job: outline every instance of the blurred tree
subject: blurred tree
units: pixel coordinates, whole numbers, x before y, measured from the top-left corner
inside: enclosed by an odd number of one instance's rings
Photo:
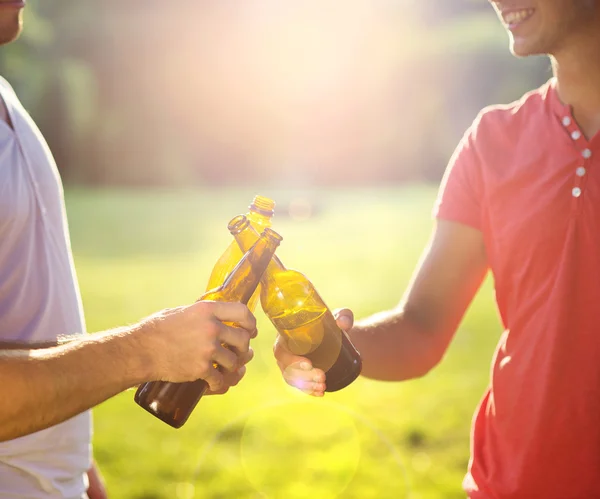
[[[122,185],[174,185],[266,182],[293,185],[376,183],[413,180],[439,180],[456,142],[481,108],[495,102],[509,102],[551,76],[546,58],[517,60],[508,55],[506,36],[487,2],[477,0],[377,2],[286,3],[274,0],[249,0],[243,4],[211,3],[183,0],[176,5],[158,0],[63,0],[52,2],[28,1],[23,39],[0,50],[0,72],[11,82],[50,143],[65,182]]]

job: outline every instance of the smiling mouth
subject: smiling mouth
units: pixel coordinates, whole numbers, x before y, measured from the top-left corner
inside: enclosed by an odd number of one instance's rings
[[[502,13],[502,18],[504,23],[507,27],[512,28],[516,27],[522,24],[528,20],[532,16],[535,11],[534,9],[523,9],[517,10],[506,11]]]

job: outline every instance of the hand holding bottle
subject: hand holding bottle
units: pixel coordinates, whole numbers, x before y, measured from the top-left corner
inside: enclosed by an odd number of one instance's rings
[[[227,318],[217,314],[216,319],[230,324],[217,324],[211,320],[209,329],[210,335],[203,349],[204,355],[201,359],[202,376],[193,381],[166,381],[159,378],[139,386],[134,397],[136,403],[159,419],[175,428],[183,426],[202,397],[210,388],[220,390],[222,381],[217,365],[229,371],[237,369],[236,354],[225,347],[230,346],[235,349],[240,346],[234,342],[235,324],[239,324],[236,318]],[[247,304],[256,290],[265,271],[282,239],[276,232],[267,227],[253,246],[246,251],[243,257],[219,287],[209,291],[202,296],[197,307],[205,306],[206,302],[227,302],[244,304],[244,308],[250,313]],[[248,352],[249,348],[246,344],[241,346],[240,353]],[[192,356],[187,362],[199,363]],[[219,305],[212,305],[218,309]]]
[[[286,347],[281,335],[278,335],[274,347],[274,354],[285,381],[291,386],[296,388],[307,394],[317,397],[323,397],[326,389],[326,376],[323,370],[314,367],[309,359],[301,356],[295,355]],[[336,309],[333,312],[338,327],[347,333],[353,326],[354,319],[352,311],[348,309]]]
[[[256,336],[256,320],[245,304],[237,303],[199,301],[192,305],[164,310],[151,316],[139,324],[140,338],[151,356],[151,380],[180,382],[204,379],[209,383],[212,393],[227,389],[227,382],[239,381],[239,370],[252,358],[253,353],[249,346],[250,339]],[[218,363],[226,372],[221,372],[214,367],[214,363]],[[225,322],[236,323],[238,327],[228,326]],[[228,345],[231,349],[224,348],[223,344]]]

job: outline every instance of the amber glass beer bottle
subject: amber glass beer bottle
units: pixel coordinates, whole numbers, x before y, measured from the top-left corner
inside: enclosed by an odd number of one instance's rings
[[[326,374],[326,391],[333,392],[348,386],[359,376],[362,366],[360,355],[344,331],[338,327],[332,313],[319,295],[310,281],[302,273],[285,268],[278,257],[274,256],[261,281],[261,306],[281,336],[289,350],[295,354],[306,357],[312,362],[313,366],[323,370]],[[259,236],[243,214],[232,220],[228,227],[243,252],[251,247]]]
[[[200,379],[192,382],[176,383],[161,381],[153,381],[145,383],[138,388],[135,395],[135,402],[143,408],[172,427],[177,428],[183,426],[208,387],[208,383]],[[221,286],[204,294],[199,300],[238,302],[246,304],[256,289],[264,272],[282,239],[277,233],[267,228],[255,244],[249,248],[238,264],[228,276]]]
[[[244,255],[234,239],[217,261],[209,278],[206,290],[211,290],[216,288],[221,285],[227,276]],[[255,228],[258,233],[262,233],[265,228],[271,228],[271,221],[274,214],[275,202],[268,198],[257,195],[253,200],[246,215],[251,225]],[[247,305],[250,310],[254,313],[260,294],[260,285],[251,298]]]

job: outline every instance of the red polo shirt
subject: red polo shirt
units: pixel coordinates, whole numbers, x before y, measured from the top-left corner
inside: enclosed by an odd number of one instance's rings
[[[494,356],[490,384],[475,414],[472,431],[472,456],[464,486],[470,498],[587,499],[600,498],[600,134],[588,141],[579,129],[569,107],[559,102],[554,79],[511,105],[489,107],[480,114],[459,145],[446,172],[435,211],[436,217],[472,226],[483,233],[489,265],[494,278],[498,309],[504,329]]]

